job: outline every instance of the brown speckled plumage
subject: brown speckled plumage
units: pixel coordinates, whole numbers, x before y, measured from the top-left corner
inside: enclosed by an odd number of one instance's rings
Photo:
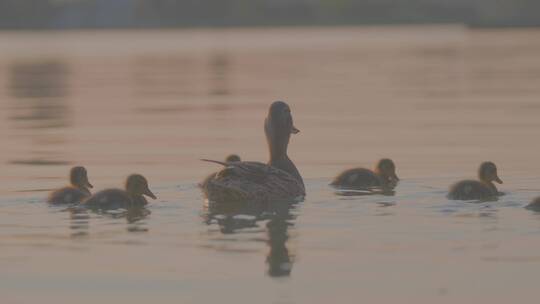
[[[230,201],[251,201],[264,202],[284,200],[295,198],[299,198],[305,195],[304,185],[290,174],[280,169],[258,162],[236,162],[232,163],[221,163],[226,167],[204,182],[201,186],[206,197],[211,201],[219,202]]]

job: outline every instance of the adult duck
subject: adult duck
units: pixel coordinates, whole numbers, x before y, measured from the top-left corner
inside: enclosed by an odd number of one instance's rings
[[[365,168],[355,168],[346,170],[335,177],[331,184],[333,187],[344,189],[364,189],[369,190],[373,189],[392,190],[398,183],[399,179],[396,173],[396,168],[394,162],[390,159],[385,158],[378,161],[378,162],[374,170],[370,170]]]
[[[72,204],[79,203],[85,198],[91,195],[89,188],[93,188],[92,184],[88,181],[87,170],[81,166],[77,166],[70,169],[70,185],[56,190],[51,193],[50,194],[47,200],[48,203],[55,204]]]
[[[142,195],[145,195],[153,199],[156,199],[156,197],[149,188],[146,178],[138,174],[133,174],[126,179],[125,190],[117,189],[107,189],[96,193],[81,203],[83,206],[94,209],[127,209],[135,207],[142,207],[148,204],[147,199]]]
[[[451,187],[448,196],[449,199],[456,200],[486,200],[493,199],[502,194],[497,189],[493,182],[501,184],[504,182],[498,177],[497,167],[494,163],[489,161],[487,162],[483,162],[479,168],[478,173],[479,181],[473,180],[465,180],[458,182]]]
[[[277,101],[271,104],[264,124],[264,128],[271,158],[267,164],[256,162],[242,161],[224,162],[209,160],[204,160],[224,165],[224,169],[212,175],[201,183],[202,190],[207,199],[211,202],[241,201],[262,203],[276,201],[298,199],[306,195],[303,180],[298,170],[287,154],[288,146],[291,134],[295,134],[300,131],[294,126],[290,108],[284,101]]]

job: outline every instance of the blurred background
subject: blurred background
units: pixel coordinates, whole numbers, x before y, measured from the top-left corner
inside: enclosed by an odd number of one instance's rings
[[[64,0],[1,0],[0,5],[0,27],[16,29],[105,28],[135,28],[215,26],[313,25],[374,24],[427,23],[461,23],[473,26],[533,26],[540,25],[540,2],[532,0],[400,0],[207,0]]]

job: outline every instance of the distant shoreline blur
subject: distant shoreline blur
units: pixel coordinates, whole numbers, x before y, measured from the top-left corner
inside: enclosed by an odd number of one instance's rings
[[[407,28],[424,27],[459,27],[473,29],[538,29],[540,25],[472,25],[461,23],[399,23],[393,24],[389,23],[373,24],[344,24],[330,24],[326,25],[314,24],[291,24],[269,25],[241,25],[219,26],[192,26],[170,27],[81,27],[59,28],[4,28],[0,27],[0,32],[67,32],[90,31],[102,32],[109,31],[163,31],[186,30],[229,30],[252,29],[260,29],[301,28],[325,28],[329,29],[334,28],[387,28],[403,27]]]
[[[328,0],[260,0],[256,1],[234,0],[85,0],[0,0],[0,30],[33,30],[90,29],[214,28],[227,27],[321,26],[388,25],[462,24],[471,27],[540,27],[540,1],[532,0],[499,1],[487,0]]]

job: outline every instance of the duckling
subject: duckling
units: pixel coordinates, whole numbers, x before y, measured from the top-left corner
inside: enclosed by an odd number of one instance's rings
[[[467,180],[461,181],[451,186],[448,196],[449,199],[456,200],[481,200],[494,198],[503,194],[498,191],[493,182],[503,184],[503,181],[498,177],[496,165],[492,162],[486,161],[488,162],[483,162],[479,168],[478,173],[479,181],[471,180]]]
[[[292,134],[296,134],[300,132],[294,125],[291,110],[288,104],[282,101],[275,101],[270,106],[264,124],[264,128],[269,150],[270,158],[267,164],[256,162],[241,161],[223,162],[203,159],[203,161],[209,161],[225,166],[222,170],[207,177],[200,185],[202,190],[208,201],[221,203],[239,201],[255,203],[268,203],[268,202],[299,199],[305,197],[305,187],[301,175],[287,153],[289,141]]]
[[[133,174],[128,177],[125,186],[125,190],[117,189],[107,189],[99,192],[86,199],[82,204],[87,207],[98,209],[127,209],[131,207],[141,207],[148,204],[147,200],[142,196],[145,195],[153,199],[156,199],[156,197],[149,188],[146,178],[138,174]]]
[[[225,160],[225,162],[237,162],[241,161],[241,159],[238,155],[234,154],[230,154],[232,155],[227,156]]]
[[[399,180],[398,176],[396,174],[396,168],[394,163],[391,159],[385,158],[378,161],[377,165],[373,171],[365,168],[355,168],[346,170],[337,176],[330,185],[331,185],[337,188],[348,189],[364,189],[381,188],[384,190],[391,190],[396,187]]]
[[[47,202],[53,204],[72,204],[79,203],[85,198],[91,195],[91,194],[88,188],[93,188],[92,184],[88,180],[87,171],[84,167],[80,166],[75,166],[70,171],[70,185],[54,191],[48,196]]]
[[[224,163],[235,162],[240,162],[241,160],[241,159],[238,155],[234,154],[229,154],[225,159]],[[215,177],[217,173],[216,171],[208,176],[201,182],[197,185],[200,187],[207,184],[211,179],[215,178]]]
[[[529,204],[524,208],[531,210],[538,212],[540,212],[540,197],[537,197]]]

